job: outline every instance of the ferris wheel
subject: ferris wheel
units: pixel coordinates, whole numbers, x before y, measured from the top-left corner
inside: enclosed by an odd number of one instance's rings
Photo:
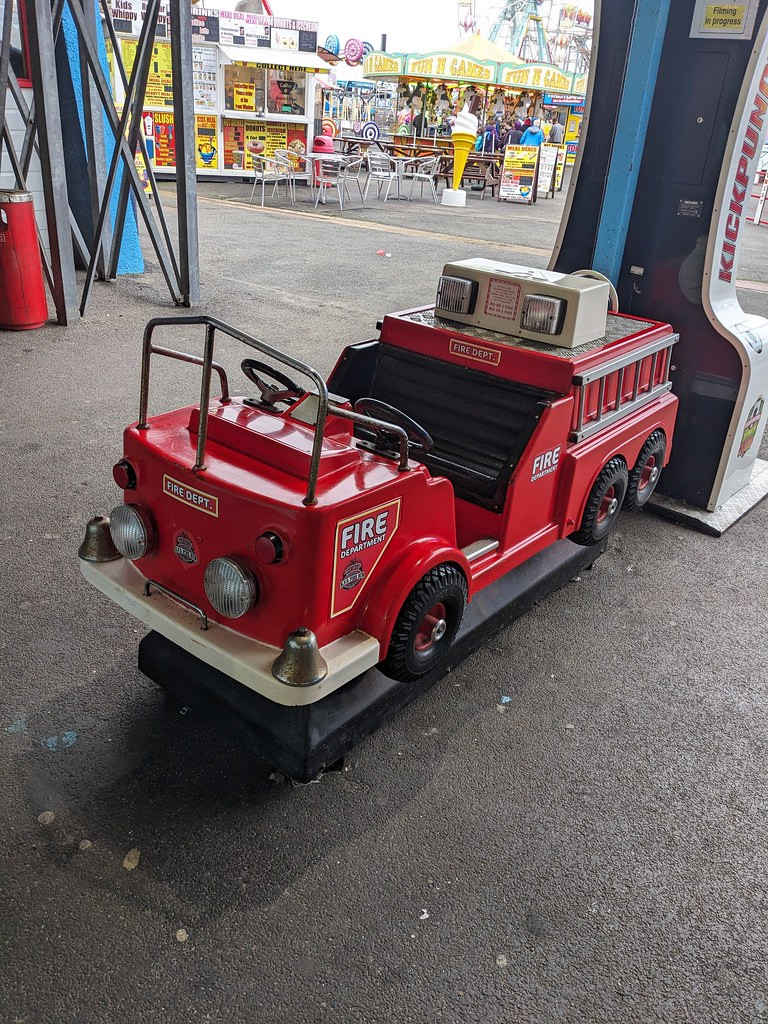
[[[554,3],[550,0],[504,0],[488,35],[492,41],[527,61],[552,63],[566,70],[582,73],[588,71],[592,44],[592,18],[591,5],[581,6],[569,3]]]
[[[541,8],[545,0],[505,0],[496,20],[490,30],[490,40],[527,61],[552,63],[552,57]]]

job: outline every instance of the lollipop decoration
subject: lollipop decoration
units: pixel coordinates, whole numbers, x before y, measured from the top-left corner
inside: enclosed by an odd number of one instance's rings
[[[344,56],[347,64],[351,66],[361,62],[364,52],[364,45],[361,40],[352,38],[347,41],[344,48]]]
[[[369,54],[374,51],[374,47],[370,42],[364,41],[363,44],[363,58]]]
[[[373,121],[368,121],[361,127],[360,134],[364,140],[371,142],[376,141],[380,136],[379,126]]]
[[[355,134],[359,134],[362,128],[362,124],[359,120],[355,120],[353,124],[353,130]]]
[[[340,41],[338,36],[332,34],[327,37],[324,46],[325,49],[333,54],[338,55],[340,51]]]
[[[336,124],[334,120],[329,118],[324,118],[321,123],[321,133],[326,136],[335,137],[336,133]]]

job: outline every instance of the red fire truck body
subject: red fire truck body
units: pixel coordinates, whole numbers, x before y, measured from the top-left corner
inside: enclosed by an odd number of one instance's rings
[[[81,571],[90,582],[157,632],[271,701],[292,706],[315,703],[374,665],[407,682],[435,669],[458,631],[464,606],[478,591],[555,542],[569,537],[582,544],[596,543],[609,530],[621,506],[645,504],[670,453],[677,403],[669,388],[670,359],[676,337],[669,326],[609,313],[606,338],[568,350],[438,319],[428,307],[385,317],[379,339],[345,349],[327,385],[311,368],[208,317],[185,317],[151,322],[145,335],[141,417],[124,433],[124,453],[114,470],[125,500],[111,515],[111,535],[118,549],[107,556],[80,556]],[[159,354],[203,365],[202,403],[153,417],[147,416],[150,356]],[[311,378],[307,391],[271,367],[247,359],[242,366],[262,397],[230,397],[226,377],[213,359],[215,332],[229,335]],[[206,354],[203,360],[153,345],[153,331],[171,324],[205,324]],[[222,379],[222,397],[210,399],[211,369]],[[309,675],[294,666],[312,663]],[[261,373],[281,382],[267,385]]]

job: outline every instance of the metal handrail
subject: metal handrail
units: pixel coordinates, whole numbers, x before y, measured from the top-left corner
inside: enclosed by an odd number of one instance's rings
[[[400,460],[398,466],[398,471],[403,472],[408,470],[408,435],[404,428],[397,425],[346,409],[332,403],[330,408],[333,415],[364,425],[381,428],[387,432],[395,435],[399,438],[400,446]]]
[[[316,493],[325,424],[328,413],[328,392],[325,382],[318,372],[308,365],[254,338],[216,318],[205,315],[184,315],[180,316],[152,318],[147,324],[144,332],[143,343],[139,418],[138,429],[148,429],[147,417],[150,361],[152,354],[168,355],[170,351],[153,345],[152,338],[155,328],[162,326],[205,326],[205,346],[203,359],[192,356],[187,360],[203,367],[201,387],[196,461],[193,470],[197,472],[205,469],[205,455],[210,397],[211,369],[216,368],[220,372],[219,365],[213,362],[215,334],[217,330],[254,349],[296,370],[310,379],[317,388],[318,407],[306,494],[302,502],[306,505],[313,505],[317,503]]]

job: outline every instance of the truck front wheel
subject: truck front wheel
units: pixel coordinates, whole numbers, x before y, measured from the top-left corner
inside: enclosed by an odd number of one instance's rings
[[[570,536],[571,541],[589,547],[599,542],[611,529],[621,509],[628,488],[628,469],[623,459],[616,457],[606,463],[594,484],[587,501],[579,530]]]
[[[467,598],[467,583],[461,572],[454,565],[442,564],[427,572],[410,593],[399,614],[393,631],[383,669],[390,677],[407,682],[416,680],[437,668],[444,662],[461,622]]]

